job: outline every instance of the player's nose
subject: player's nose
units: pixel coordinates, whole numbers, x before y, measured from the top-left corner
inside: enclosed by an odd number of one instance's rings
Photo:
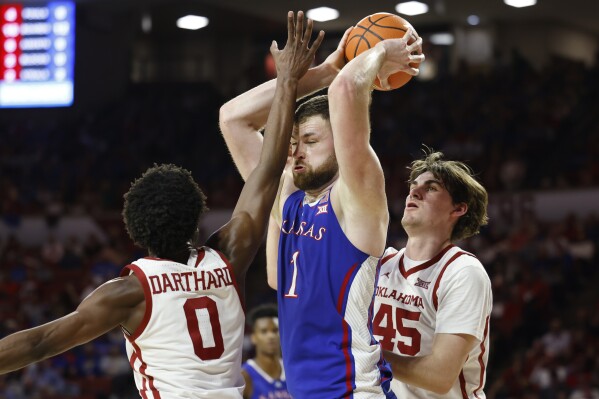
[[[296,144],[294,151],[293,149],[292,156],[296,159],[304,159],[305,157],[305,152],[302,145],[298,144],[297,146]]]
[[[412,199],[421,199],[422,197],[422,193],[421,189],[417,186],[415,186],[411,188],[409,192],[409,198]]]

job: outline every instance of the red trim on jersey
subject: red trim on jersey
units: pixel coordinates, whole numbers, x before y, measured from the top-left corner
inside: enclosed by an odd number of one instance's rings
[[[479,385],[474,391],[474,395],[478,398],[477,392],[482,388],[483,384],[484,375],[485,375],[486,366],[483,359],[483,356],[486,350],[485,343],[488,334],[489,324],[489,316],[487,316],[485,324],[485,328],[483,338],[480,344],[480,353],[478,359],[479,364],[481,368],[480,374]]]
[[[434,307],[436,311],[438,308],[438,298],[437,293],[440,283],[441,280],[448,266],[455,260],[459,257],[463,255],[466,255],[473,256],[473,255],[467,252],[463,251],[459,251],[451,257],[447,263],[443,266],[443,268],[438,276],[434,286],[432,295]]]
[[[390,259],[399,253],[398,252],[398,251],[395,252],[386,256],[381,259],[381,265],[385,263]]]
[[[152,297],[149,285],[148,280],[144,272],[137,266],[133,264],[129,264],[123,268],[120,274],[121,277],[127,276],[132,272],[137,278],[140,282],[144,291],[145,303],[146,306],[143,318],[136,330],[131,334],[130,339],[133,340],[137,339],[145,329],[150,319],[152,311]]]
[[[217,250],[214,250],[220,257],[223,261],[228,269],[232,279],[234,287],[238,295],[238,296],[245,316],[246,311],[245,306],[245,302],[240,292],[239,288],[234,271],[228,260],[225,256],[224,254]]]
[[[142,390],[139,391],[143,399],[148,399],[147,393],[148,389],[152,392],[154,399],[161,399],[160,392],[155,388],[154,383],[154,377],[146,373],[147,365],[144,361],[142,357],[141,350],[137,344],[130,337],[126,336],[135,351],[130,360],[130,362],[132,369],[135,355],[140,360],[141,364],[138,371],[142,376]],[[149,388],[145,385],[147,381]]]
[[[151,256],[147,256],[147,257],[142,258],[148,260],[162,261],[166,261],[170,262],[179,263],[172,260],[164,258],[155,257]]]
[[[347,392],[353,392],[352,375],[353,367],[349,351],[349,325],[342,317],[343,339],[341,345],[342,346],[346,365],[346,384]],[[346,292],[349,281],[358,265],[354,264],[346,274],[341,287],[338,299],[337,308],[339,314],[342,315],[344,299],[346,298]]]
[[[346,274],[341,287],[340,292],[338,299],[337,308],[339,314],[342,315],[342,309],[346,291],[349,281],[354,271],[357,267],[357,264],[354,264],[349,270]]]
[[[348,393],[354,392],[353,391],[352,376],[352,372],[353,368],[349,351],[349,327],[347,322],[342,318],[343,332],[343,337],[342,346],[345,359],[346,367],[346,388]]]
[[[410,275],[425,269],[437,263],[445,254],[445,253],[455,246],[451,244],[446,247],[433,258],[419,265],[412,268],[408,271],[405,270],[404,262],[403,261],[405,253],[400,257],[399,262],[399,269],[403,277],[407,279]]]
[[[205,255],[205,250],[202,246],[202,248],[198,248],[197,251],[198,252],[196,262],[194,267],[197,268],[201,261],[204,259]]]
[[[463,369],[462,369],[459,375],[459,379],[462,396],[463,399],[468,399],[468,397],[466,389],[466,383],[463,371]]]

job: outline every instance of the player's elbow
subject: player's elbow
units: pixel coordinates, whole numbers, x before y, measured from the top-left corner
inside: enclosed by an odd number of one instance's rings
[[[439,381],[431,387],[428,389],[435,393],[440,395],[444,395],[448,393],[451,389],[453,385],[453,381],[448,381],[444,379],[444,380],[439,379]]]
[[[225,136],[230,132],[229,126],[230,126],[232,119],[232,114],[229,103],[226,103],[220,107],[219,114],[219,126],[222,134]]]
[[[433,384],[427,389],[437,394],[444,395],[450,391],[454,385],[458,377],[453,375],[452,373],[441,373],[433,380]]]
[[[356,90],[354,79],[346,74],[339,74],[328,88],[328,94],[329,100],[340,98],[347,98],[351,96],[355,96]]]
[[[367,84],[360,76],[351,76],[347,74],[340,73],[329,87],[328,92],[329,102],[332,104],[343,102],[354,103],[362,97],[367,98],[369,97],[370,89],[371,84]]]

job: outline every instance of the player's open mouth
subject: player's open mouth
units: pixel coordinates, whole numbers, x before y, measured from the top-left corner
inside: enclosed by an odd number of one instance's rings
[[[411,202],[410,201],[407,205],[406,203],[406,209],[413,208],[418,208],[418,207],[415,203]]]

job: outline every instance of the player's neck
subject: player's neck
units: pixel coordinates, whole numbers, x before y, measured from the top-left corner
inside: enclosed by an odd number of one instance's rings
[[[334,184],[338,177],[338,175],[336,175],[334,179],[323,186],[317,189],[304,191],[305,193],[305,202],[307,203],[311,203],[317,200],[325,194],[323,193],[325,193],[330,190],[333,184]]]
[[[445,237],[437,237],[433,235],[426,236],[409,236],[406,246],[405,256],[413,260],[427,260],[432,258],[440,252],[451,243],[450,239]]]
[[[171,252],[171,253],[159,255],[152,253],[152,251],[149,251],[149,256],[164,259],[168,259],[168,260],[183,264],[187,264],[190,255],[190,251],[188,247],[187,247],[180,250]]]
[[[280,378],[282,371],[281,363],[279,355],[275,355],[257,354],[254,360],[269,376],[276,379]]]

